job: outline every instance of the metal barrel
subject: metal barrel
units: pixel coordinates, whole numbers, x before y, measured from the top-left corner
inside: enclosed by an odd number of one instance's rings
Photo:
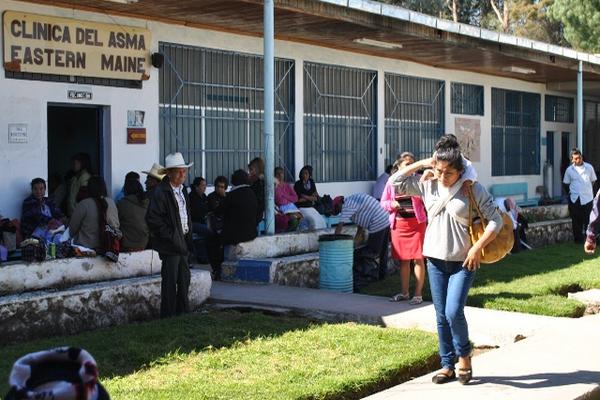
[[[319,236],[320,278],[320,288],[323,289],[349,293],[353,293],[353,237],[349,235],[342,235],[328,234]]]

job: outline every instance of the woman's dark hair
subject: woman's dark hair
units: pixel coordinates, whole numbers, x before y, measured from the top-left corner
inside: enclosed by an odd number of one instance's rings
[[[141,184],[138,180],[126,180],[124,186],[123,190],[125,196],[132,195],[136,195],[137,198],[139,202],[141,202],[145,199],[145,195],[144,190]]]
[[[131,171],[127,173],[125,177],[125,181],[130,180],[138,180],[139,182],[140,176],[137,172],[133,171]]]
[[[274,171],[274,175],[277,175],[278,171],[280,171],[284,173],[285,173],[284,168],[282,167],[275,167]]]
[[[97,175],[93,175],[89,180],[87,185],[89,197],[94,200],[98,208],[98,220],[99,232],[104,232],[107,216],[108,203],[104,197],[108,196],[105,182],[102,177]],[[102,247],[105,247],[104,239],[103,238],[102,241]],[[102,239],[105,235],[101,235]]]
[[[309,177],[309,179],[312,178],[313,169],[312,166],[308,165],[306,165],[302,167],[299,173],[299,179],[302,180],[302,175],[305,170],[308,171]]]
[[[224,176],[217,176],[214,181],[214,185],[215,187],[222,183],[223,184],[224,184],[226,188],[230,185],[229,184],[228,179]]]
[[[202,182],[206,180],[202,177],[197,177],[193,180],[192,185],[192,187],[197,188],[200,184]]]
[[[46,187],[46,183],[44,179],[38,177],[33,179],[30,184],[31,186],[32,191],[34,186],[34,185],[42,183],[40,184],[43,184],[45,188]]]
[[[460,150],[460,146],[457,139],[455,135],[451,134],[446,134],[441,137],[438,141],[435,146],[435,161],[443,161],[447,162],[450,167],[460,172],[464,169],[461,151]]]
[[[107,196],[107,190],[106,185],[104,180],[101,176],[95,175],[89,178],[88,185],[88,189],[89,197],[99,199]]]
[[[81,170],[85,170],[89,172],[91,172],[91,163],[89,154],[85,153],[77,153],[72,157],[72,161],[78,161],[81,165]]]
[[[249,169],[253,167],[255,167],[257,171],[257,176],[259,176],[259,177],[264,175],[265,165],[265,164],[262,158],[258,157],[257,157],[250,161],[251,162],[247,165]]]
[[[232,185],[237,186],[245,184],[248,184],[248,173],[241,169],[235,170],[231,177],[231,181]]]

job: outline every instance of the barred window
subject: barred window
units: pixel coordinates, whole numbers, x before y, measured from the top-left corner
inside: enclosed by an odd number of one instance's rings
[[[573,98],[545,95],[545,120],[551,122],[573,123],[574,119],[574,102]]]
[[[393,164],[400,152],[411,151],[417,159],[431,156],[436,142],[445,131],[444,92],[445,85],[444,81],[424,78],[386,73],[385,78],[385,134],[386,152],[385,165]]]
[[[484,87],[480,85],[476,85],[453,82],[451,84],[451,113],[455,114],[476,115],[484,116]]]
[[[160,102],[160,157],[164,160],[165,155],[179,150],[186,159],[195,162],[188,179],[198,176],[204,176],[210,185],[218,175],[230,176],[235,169],[246,169],[249,161],[255,157],[262,157],[264,150],[264,130],[263,126],[264,100],[263,56],[167,43],[160,43],[159,47],[165,58],[165,64],[161,70],[159,94]],[[293,105],[294,87],[294,61],[285,59],[275,59],[275,165],[283,167],[289,180],[294,179],[294,109]]]
[[[304,145],[305,163],[313,166],[314,179],[321,182],[346,181],[362,181],[376,179],[376,146],[377,142],[376,103],[377,76],[375,71],[306,62],[304,66]]]
[[[521,175],[536,175],[540,173],[540,139],[541,135],[540,126],[540,94],[492,88],[492,176]]]

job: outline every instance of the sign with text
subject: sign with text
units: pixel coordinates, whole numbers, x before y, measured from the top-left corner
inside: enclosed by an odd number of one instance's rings
[[[8,136],[9,134],[8,141],[10,143],[28,143],[28,133],[27,124],[8,124]]]
[[[152,39],[148,30],[135,27],[107,24],[11,11],[5,11],[3,15],[4,67],[10,71],[76,76],[81,76],[131,80],[148,80],[151,63],[151,54],[149,48]]]

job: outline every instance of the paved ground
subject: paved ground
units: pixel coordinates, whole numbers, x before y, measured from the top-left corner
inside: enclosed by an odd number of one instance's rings
[[[473,364],[476,379],[466,387],[454,382],[444,385],[431,384],[431,374],[418,378],[369,397],[373,400],[386,400],[407,398],[409,394],[416,395],[425,400],[443,396],[445,400],[458,399],[462,400],[477,399],[493,400],[498,399],[600,399],[600,315],[576,319],[556,318],[489,310],[467,307],[466,312],[469,323],[471,339],[478,345],[501,346],[475,358]],[[409,306],[406,302],[392,303],[385,298],[356,294],[344,294],[311,289],[267,285],[235,284],[215,282],[211,292],[211,302],[223,305],[234,304],[291,309],[303,314],[341,320],[350,320],[401,328],[416,328],[435,332],[435,322],[433,306],[428,302],[418,306]],[[515,338],[525,338],[516,343]]]

